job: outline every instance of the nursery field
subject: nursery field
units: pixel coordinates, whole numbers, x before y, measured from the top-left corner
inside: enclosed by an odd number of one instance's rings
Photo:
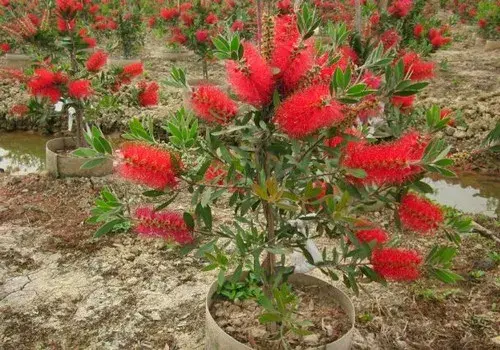
[[[0,0],[0,349],[91,349],[230,350],[327,349],[392,349],[500,349],[500,3],[496,1],[349,0],[287,1],[93,1],[59,0],[52,3]],[[301,282],[300,272],[312,276],[316,282]]]

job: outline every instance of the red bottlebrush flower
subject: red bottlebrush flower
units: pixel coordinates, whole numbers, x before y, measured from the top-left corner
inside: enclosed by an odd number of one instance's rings
[[[111,19],[109,19],[106,26],[108,30],[116,30],[118,27],[118,23]]]
[[[272,73],[265,60],[251,43],[245,42],[243,44],[244,49],[243,60],[244,63],[240,64],[231,60],[227,62],[227,73],[229,82],[239,98],[243,101],[257,107],[261,107],[270,103],[274,89],[274,81]]]
[[[83,80],[78,80],[70,82],[68,85],[68,92],[71,97],[78,99],[84,99],[90,97],[93,93],[93,91],[91,87],[91,83],[89,80],[85,80],[81,79]]]
[[[411,0],[395,0],[388,9],[388,12],[395,17],[401,18],[407,16],[411,10],[413,6],[413,1]]]
[[[370,89],[377,89],[380,87],[382,80],[382,78],[373,74],[371,71],[366,71],[363,76],[362,78],[362,82],[366,84]]]
[[[89,11],[90,14],[96,14],[99,10],[100,8],[98,4],[94,4],[90,6],[88,11]]]
[[[447,108],[443,108],[440,113],[440,119],[442,120],[446,118],[449,118],[449,120],[447,124],[450,126],[454,126],[455,124],[455,120],[450,116],[454,113],[453,112],[452,110]]]
[[[183,12],[180,17],[182,22],[185,26],[190,27],[194,22],[194,18],[190,14]]]
[[[207,183],[215,184],[220,185],[224,185],[224,181],[226,176],[227,176],[227,172],[220,163],[214,163],[209,166],[209,167],[205,173],[204,178]]]
[[[75,19],[70,20],[66,20],[62,18],[58,18],[57,21],[57,26],[59,31],[62,32],[69,32],[74,30],[76,23]]]
[[[385,49],[387,50],[393,47],[398,45],[401,40],[401,37],[396,30],[392,29],[391,29],[389,30],[388,30],[383,33],[382,34],[380,38]]]
[[[137,183],[143,184],[155,189],[160,190],[167,188],[173,188],[177,185],[178,181],[176,177],[180,172],[182,165],[179,158],[167,151],[150,145],[138,143],[126,143],[121,148],[121,153],[124,160],[118,168],[118,173],[124,178]]]
[[[387,232],[379,228],[373,228],[375,229],[370,229],[360,230],[356,232],[356,236],[359,241],[362,242],[370,243],[370,242],[374,241],[379,245],[383,244],[389,241],[389,236]]]
[[[244,27],[244,23],[240,20],[235,20],[232,25],[231,27],[231,31],[234,32],[243,31]]]
[[[362,179],[354,178],[349,178],[354,183],[383,185],[384,184],[401,184],[415,177],[423,171],[422,167],[418,164],[422,158],[428,142],[416,132],[412,132],[405,135],[398,140],[391,142],[374,145],[369,144],[365,141],[349,142],[344,152],[342,162],[342,166],[349,168],[354,168],[363,169],[366,173],[366,177]]]
[[[182,214],[176,212],[166,211],[154,211],[153,209],[146,207],[136,209],[134,218],[137,222],[134,228],[136,232],[142,236],[162,238],[167,240],[174,241],[180,244],[188,244],[193,242],[193,230],[187,227]]]
[[[120,75],[121,80],[126,83],[130,82],[130,80],[142,74],[143,74],[144,70],[143,64],[140,62],[136,62],[138,63],[132,63],[123,67],[123,71]]]
[[[160,10],[160,15],[165,21],[169,21],[174,19],[179,15],[179,11],[175,8],[164,8]]]
[[[412,107],[415,100],[415,95],[410,95],[412,96],[393,96],[391,99],[392,104],[397,107],[404,110]]]
[[[55,73],[46,69],[36,69],[34,75],[27,84],[29,90],[34,96],[43,97],[49,98],[54,104],[61,98],[61,93],[58,85],[66,83],[67,77],[61,73]]]
[[[424,30],[424,28],[422,24],[416,24],[413,31],[414,37],[418,39],[421,38]]]
[[[56,0],[56,8],[58,12],[59,15],[64,18],[73,18],[76,14],[79,11],[83,10],[83,3],[77,0]]]
[[[410,79],[414,81],[419,81],[429,79],[434,77],[434,68],[435,66],[433,62],[429,62],[423,61],[417,53],[413,52],[407,52],[402,58],[404,65],[404,72],[409,75]]]
[[[370,16],[369,21],[372,26],[376,26],[380,21],[380,14],[377,12],[374,13],[374,14]]]
[[[96,47],[97,43],[97,40],[94,38],[89,37],[85,37],[84,36],[83,41],[87,44],[88,48],[92,48]]]
[[[10,0],[0,0],[0,5],[4,6],[5,7],[11,6],[10,5]]]
[[[424,197],[420,197],[414,194],[407,194],[402,198],[398,212],[401,222],[404,227],[423,234],[431,233],[444,221],[443,213],[440,207],[434,204]]]
[[[431,40],[438,36],[440,36],[440,33],[438,29],[436,28],[431,28],[428,33],[428,37],[430,41]]]
[[[281,14],[289,14],[293,12],[293,8],[292,5],[291,0],[280,0],[279,2],[278,0],[277,6]]]
[[[154,106],[158,104],[159,100],[159,86],[156,82],[152,82],[148,84],[146,82],[142,82],[139,86],[140,90],[138,96],[138,100],[140,105],[144,107]]]
[[[101,70],[106,64],[108,59],[108,55],[103,51],[98,51],[94,53],[88,58],[88,59],[86,63],[86,67],[89,72],[97,72]]]
[[[415,251],[405,249],[391,248],[384,248],[380,249],[376,249],[372,252],[371,261],[374,270],[380,275],[389,280],[402,281],[412,281],[418,279],[420,276],[420,270],[423,258]]]
[[[338,135],[340,136],[335,136],[325,140],[324,145],[331,148],[335,148],[338,146],[346,139],[344,135]],[[343,130],[343,134],[349,135],[356,138],[362,138],[363,134],[358,130],[354,128],[351,128],[344,131]]]
[[[274,119],[275,123],[289,136],[293,138],[301,138],[309,135],[325,127],[330,127],[341,122],[344,117],[342,110],[342,106],[334,100],[331,99],[328,86],[324,85],[312,86],[296,93],[284,100],[276,112]]]
[[[357,54],[354,50],[354,49],[349,46],[345,45],[347,46],[342,46],[340,49],[343,57],[347,57],[350,61],[354,63],[358,63],[359,59],[358,55]]]
[[[478,22],[478,26],[482,29],[484,29],[487,25],[487,21],[484,19],[480,19]]]
[[[274,50],[271,59],[271,65],[279,69],[281,74],[287,67],[295,47],[300,37],[300,34],[297,27],[295,16],[289,15],[276,18],[273,43]]]
[[[181,4],[180,5],[179,7],[181,12],[189,11],[192,7],[193,6],[190,2],[186,2]]]
[[[212,25],[217,23],[218,21],[218,20],[217,16],[213,13],[209,13],[206,18],[205,21],[206,24]]]
[[[21,117],[27,114],[29,111],[30,110],[28,106],[23,104],[16,104],[18,105],[14,105],[10,110],[10,113],[15,116],[20,117]]]
[[[148,26],[149,28],[153,28],[155,25],[157,20],[155,16],[151,16],[148,20]]]
[[[313,67],[314,61],[314,47],[312,42],[306,42],[302,44],[302,47],[298,47],[292,51],[292,56],[281,76],[282,81],[285,91],[290,92],[296,89],[298,85],[301,80],[309,70]]]
[[[35,27],[39,27],[41,23],[41,21],[39,17],[37,15],[33,14],[28,14],[27,16]]]
[[[444,45],[449,44],[447,43],[451,42],[451,38],[447,37],[443,37],[440,35],[436,35],[431,41],[432,46],[435,48],[439,48]]]
[[[202,43],[207,42],[209,38],[209,34],[208,30],[197,30],[195,34],[195,37],[198,42]]]
[[[186,35],[184,35],[180,29],[176,27],[175,27],[173,28],[172,29],[172,35],[169,40],[170,43],[173,43],[184,44],[187,40],[188,39]]]
[[[4,53],[8,53],[11,49],[11,47],[9,43],[1,43],[0,46],[0,50]]]
[[[196,115],[208,122],[214,122],[220,124],[225,124],[235,117],[237,113],[237,105],[222,91],[215,86],[207,85],[199,85],[192,93],[190,101],[193,109]]]

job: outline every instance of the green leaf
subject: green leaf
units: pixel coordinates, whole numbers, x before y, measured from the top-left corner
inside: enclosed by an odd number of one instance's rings
[[[94,158],[96,159],[92,159],[84,163],[80,168],[81,169],[91,169],[101,165],[105,162],[106,162],[107,158]]]
[[[95,157],[99,156],[99,153],[93,149],[89,148],[79,148],[71,153],[75,156],[77,157],[81,157],[86,158]]]
[[[465,280],[462,276],[457,274],[453,272],[448,269],[433,268],[430,272],[434,277],[445,283],[452,284],[450,283],[455,283],[458,281]]]
[[[189,213],[188,212],[184,212],[183,217],[183,219],[189,229],[194,229],[195,225],[193,216]]]
[[[278,322],[282,322],[282,318],[281,314],[277,313],[263,313],[259,318],[259,322],[263,324]]]
[[[94,238],[98,238],[110,232],[115,226],[124,222],[125,220],[120,218],[119,219],[115,219],[111,221],[106,223],[99,228],[94,234]]]

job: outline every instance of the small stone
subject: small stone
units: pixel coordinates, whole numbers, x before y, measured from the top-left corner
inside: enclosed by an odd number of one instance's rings
[[[449,136],[453,136],[456,131],[456,129],[450,126],[447,126],[445,130],[445,134]]]
[[[465,131],[459,130],[455,132],[453,136],[457,139],[465,139],[467,135]]]
[[[265,336],[266,334],[266,330],[263,328],[257,327],[253,327],[249,329],[249,334],[254,338],[261,338]]]
[[[500,336],[495,336],[497,337],[491,338],[491,340],[492,342],[497,345],[500,345]]]
[[[150,318],[154,321],[161,321],[161,317],[159,313],[155,311],[150,314]]]
[[[235,332],[235,328],[231,326],[229,326],[225,328],[225,331],[229,333],[231,333]]]
[[[304,338],[303,339],[306,344],[313,345],[318,343],[320,338],[318,334],[309,334],[311,335],[304,336]]]

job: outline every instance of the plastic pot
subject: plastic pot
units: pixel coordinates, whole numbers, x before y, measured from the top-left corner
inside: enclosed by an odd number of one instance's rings
[[[340,305],[347,315],[351,324],[350,330],[340,338],[331,343],[315,348],[317,350],[347,350],[351,348],[352,341],[355,323],[355,311],[353,303],[347,295],[339,289],[319,279],[309,275],[301,274],[294,274],[289,278],[289,282],[295,285],[302,285],[306,286],[315,285],[328,292],[334,301]],[[217,281],[212,284],[209,290],[206,300],[206,333],[205,350],[252,350],[252,348],[238,341],[225,332],[216,322],[209,311],[218,286]]]
[[[81,169],[81,166],[93,158],[82,158],[73,156],[69,153],[58,153],[58,151],[64,151],[76,149],[76,142],[74,138],[68,137],[63,137],[50,140],[46,144],[46,170],[52,175],[56,177],[99,177],[108,175],[113,172],[113,161],[108,158],[105,162],[98,166],[90,169]]]
[[[485,47],[485,51],[489,51],[498,50],[500,49],[500,41],[498,40],[486,40]]]

